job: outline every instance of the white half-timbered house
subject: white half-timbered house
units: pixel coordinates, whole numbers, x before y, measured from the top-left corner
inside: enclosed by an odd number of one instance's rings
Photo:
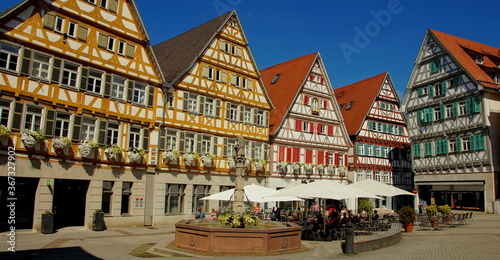
[[[348,118],[345,124],[354,148],[350,153],[351,161],[349,172],[349,180],[354,182],[371,179],[409,191],[413,190],[413,179],[411,167],[410,144],[404,116],[399,110],[400,103],[389,73],[383,73],[373,77],[336,89],[334,93],[344,118]],[[403,205],[413,204],[411,196],[399,196],[394,198],[389,197],[382,201],[377,201],[378,207],[385,206],[390,209],[396,209]]]
[[[275,107],[270,114],[270,137],[269,174],[268,187],[278,189],[301,183],[323,179],[333,180],[343,183],[347,183],[348,150],[352,145],[347,134],[342,116],[339,111],[330,81],[321,57],[319,53],[314,53],[284,62],[262,70],[261,75],[266,88]]]
[[[499,195],[499,161],[500,157],[498,132],[500,128],[500,53],[499,48],[489,46],[476,42],[433,30],[428,30],[420,48],[407,87],[402,107],[407,114],[409,134],[412,144],[413,169],[415,173],[415,182],[421,199],[440,205],[448,204],[454,209],[479,210],[489,212],[498,211]]]

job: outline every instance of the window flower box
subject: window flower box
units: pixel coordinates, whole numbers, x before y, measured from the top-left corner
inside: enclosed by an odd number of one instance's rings
[[[266,160],[260,159],[258,160],[256,160],[255,163],[255,167],[257,171],[261,171],[264,170],[264,166],[267,162]]]
[[[0,138],[6,138],[10,136],[11,130],[6,127],[7,126],[1,125],[0,126]]]
[[[306,173],[311,174],[312,174],[313,169],[315,165],[312,163],[306,163],[304,166],[304,168],[306,172]]]
[[[292,168],[294,172],[299,173],[301,168],[303,165],[304,164],[299,162],[295,162],[293,163],[292,164]]]
[[[128,152],[128,156],[127,154],[130,163],[141,163],[144,155],[145,155],[146,151],[143,149],[139,149],[135,148]]]
[[[186,154],[184,154],[184,164],[187,166],[193,166],[195,165],[195,161],[199,158],[200,158],[200,155],[198,153],[194,152]]]
[[[320,164],[317,166],[318,172],[323,174],[325,171],[327,167],[325,164]]]
[[[339,166],[338,169],[339,174],[341,175],[345,175],[347,167],[345,166]]]
[[[123,151],[123,149],[117,145],[113,145],[105,148],[105,153],[109,161],[118,161]]]
[[[277,170],[282,173],[286,173],[287,171],[287,167],[289,164],[289,163],[285,161],[281,161],[279,162],[278,162],[277,166]]]
[[[167,162],[169,162],[174,161],[178,159],[180,155],[180,152],[177,150],[170,150],[162,153],[162,158]]]
[[[52,146],[57,150],[61,150],[67,148],[69,148],[71,145],[71,139],[70,139],[67,137],[54,137],[52,140]]]
[[[211,167],[216,157],[216,155],[207,153],[203,155],[202,154],[201,159],[203,166],[207,167]]]
[[[81,157],[85,157],[88,158],[92,152],[96,151],[99,147],[99,145],[95,142],[88,140],[83,140],[85,141],[81,141],[79,147],[79,152],[81,156]]]
[[[25,132],[21,133],[21,139],[25,147],[29,149],[35,148],[35,144],[36,145],[44,141],[45,140],[45,136],[41,133],[36,131],[27,131],[29,132]]]
[[[330,175],[334,175],[337,167],[336,165],[331,164],[326,167],[327,171]]]

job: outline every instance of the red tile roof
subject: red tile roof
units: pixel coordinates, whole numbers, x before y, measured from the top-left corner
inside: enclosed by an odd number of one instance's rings
[[[358,134],[366,115],[367,115],[375,99],[378,95],[388,74],[387,72],[381,74],[334,90],[336,99],[339,106],[343,104],[341,111],[343,117],[345,121],[345,125],[349,135],[350,136]],[[350,102],[354,102],[349,110],[346,109]]]
[[[500,60],[500,49],[469,40],[430,29],[429,30],[439,41],[444,47],[476,80],[485,86],[488,87],[499,89],[500,85],[495,83],[493,79],[486,73],[483,67],[492,67],[498,70],[498,66],[489,58],[492,57]],[[484,55],[484,65],[480,65],[465,51],[470,50]]]
[[[270,135],[274,134],[279,129],[282,122],[297,96],[301,87],[307,78],[308,74],[312,67],[319,53],[314,53],[307,55],[284,62],[259,71],[270,98],[275,107],[270,113],[270,118],[269,122],[270,126]],[[277,81],[272,84],[273,79],[279,74],[280,75]]]

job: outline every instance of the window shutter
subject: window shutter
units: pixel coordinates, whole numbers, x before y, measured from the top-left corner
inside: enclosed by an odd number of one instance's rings
[[[148,103],[147,104],[148,107],[153,107],[154,103],[154,97],[155,87],[151,85],[149,85]]]
[[[432,60],[431,67],[431,73],[435,73],[440,71],[440,61],[438,60],[434,60],[433,62]]]
[[[200,153],[201,155],[202,139],[202,134],[197,134],[195,135],[196,143],[195,152]]]
[[[295,130],[298,131],[302,131],[302,121],[299,120],[295,120]]]
[[[160,150],[164,150],[166,147],[166,128],[162,127],[160,127],[159,132],[159,139],[160,137],[159,142],[160,142],[159,144],[159,148]]]
[[[231,103],[232,102],[226,102],[226,119],[228,120],[230,119]]]
[[[322,134],[322,129],[323,131],[322,124],[317,124],[317,132],[318,134]]]
[[[111,85],[112,75],[110,74],[106,74],[105,79],[104,95],[105,97],[109,97],[111,92]]]
[[[479,134],[481,135],[477,135],[476,144],[476,149],[479,150],[483,150],[485,149],[484,136],[483,134]]]
[[[286,161],[288,162],[292,162],[293,158],[292,157],[293,155],[292,150],[293,152],[293,148],[289,147],[287,147],[286,150]]]
[[[215,99],[215,116],[218,118],[222,117],[221,116],[221,102],[223,102],[219,99]]]
[[[219,40],[219,50],[225,51],[225,42],[221,40]]]
[[[116,13],[117,13],[118,5],[118,0],[108,0],[110,1],[108,7],[109,11]]]
[[[146,128],[144,128],[143,131],[143,137],[142,144],[142,148],[147,151],[148,150],[149,142],[150,129]]]
[[[81,91],[85,91],[87,88],[87,82],[88,72],[88,68],[86,67],[82,67],[81,78],[80,85],[80,89]]]
[[[402,136],[400,135],[404,134],[402,132],[403,127],[401,126],[397,126],[398,128],[398,135]]]
[[[106,130],[107,122],[105,121],[100,121],[99,124],[98,134],[99,133],[98,139],[98,143],[101,145],[107,145],[105,144],[106,136]]]
[[[441,119],[446,119],[446,106],[444,105],[440,105],[440,109]]]
[[[417,112],[417,116],[418,124],[424,123],[425,121],[424,117],[423,116],[423,112],[422,110],[418,110]]]
[[[45,127],[45,136],[47,136],[49,137],[53,135],[53,130],[55,115],[55,111],[53,110],[47,110],[47,113]]]
[[[334,127],[330,125],[328,127],[328,134],[329,136],[333,136],[334,132],[333,129],[334,131]]]
[[[461,137],[457,137],[456,140],[456,148],[457,152],[462,152],[462,139]]]
[[[314,127],[314,123],[310,122],[309,125],[309,131],[310,133],[314,133],[315,129]]]
[[[189,92],[184,91],[183,94],[183,111],[187,111],[188,110],[189,96]]]
[[[185,133],[184,131],[180,131],[179,133],[178,131],[179,141],[179,150],[180,152],[184,152],[185,150]]]
[[[84,26],[80,25],[78,26],[77,35],[77,39],[81,41],[85,42],[87,41],[88,33],[88,28]]]
[[[344,154],[343,157],[344,155],[344,166],[348,166],[348,154]]]
[[[306,95],[304,95],[304,101],[303,99],[304,105],[308,105],[308,96]]]
[[[133,102],[134,83],[134,81],[132,80],[128,80],[128,83],[127,96],[126,100],[131,103]]]
[[[457,76],[453,78],[453,84],[454,86],[458,86],[460,83],[460,76]]]
[[[106,34],[99,33],[98,42],[98,47],[103,49],[107,49],[107,45],[109,36],[105,35]]]
[[[292,162],[300,162],[300,148],[293,148],[293,158]]]
[[[47,28],[51,30],[53,30],[55,25],[55,15],[48,13],[46,13],[43,18],[43,27]]]
[[[472,111],[472,99],[467,99],[466,102],[466,114],[470,114]]]
[[[265,143],[263,145],[263,159],[267,161],[269,161],[269,144]]]
[[[228,137],[223,137],[223,144],[222,157],[227,158],[228,156]]]
[[[284,161],[285,151],[285,147],[283,146],[279,146],[278,157],[278,161]]]
[[[420,157],[421,155],[421,144],[417,143],[419,144],[414,144],[413,149],[414,147],[413,151],[414,149],[414,157]]]
[[[340,159],[340,155],[339,153],[335,153],[334,156],[334,164],[338,166],[339,166],[340,162],[339,157]]]
[[[238,113],[238,117],[237,117],[239,122],[243,122],[244,112],[245,106],[240,104],[239,106],[238,104],[238,108],[237,111],[238,109],[237,115]]]
[[[13,131],[21,131],[21,124],[23,116],[23,107],[24,107],[23,103],[17,102],[16,102],[14,107],[13,122],[11,129]]]
[[[424,95],[424,91],[423,88],[418,88],[418,94],[419,96],[423,96]]]
[[[253,91],[253,80],[249,79],[247,79],[247,90],[252,91]]]
[[[473,102],[472,100],[473,104],[473,110],[471,110],[475,113],[480,113],[481,111],[481,98],[479,97],[474,97]]]
[[[443,152],[445,153],[449,153],[449,141],[448,139],[444,139],[443,142]]]
[[[230,83],[231,85],[236,86],[236,75],[231,73],[230,76]]]
[[[383,133],[387,133],[387,124],[383,123],[382,126],[382,131]]]
[[[441,94],[445,96],[447,92],[447,81],[443,81],[441,85],[442,85],[442,90],[441,88],[442,93]]]
[[[221,82],[223,83],[227,83],[227,72],[223,71],[221,73]]]
[[[442,152],[442,140],[437,140],[436,143],[436,154],[441,154]]]
[[[264,124],[263,126],[265,127],[269,127],[269,111],[264,111],[263,115],[264,117],[263,124]]]
[[[356,143],[356,153],[357,155],[361,155],[361,147],[360,149],[361,144],[360,143]]]
[[[206,101],[206,97],[205,96],[199,95],[198,98],[198,114],[203,115],[204,115],[204,110]]]
[[[50,80],[54,83],[59,83],[59,79],[61,68],[61,59],[57,58],[55,58],[54,57],[53,62],[52,79]]]
[[[23,54],[21,70],[21,74],[24,75],[29,75],[30,73],[29,68],[30,70],[31,53],[32,53],[31,50],[24,48],[23,50]]]
[[[458,110],[458,102],[453,102],[452,105],[453,114],[454,116],[458,116],[459,115]]]
[[[306,154],[305,163],[312,163],[312,157],[313,151],[309,149],[307,149],[305,150]]]
[[[428,86],[428,93],[429,97],[432,97],[430,98],[434,97],[434,88],[432,84],[431,84],[429,85]]]
[[[324,164],[324,151],[318,151],[317,154],[317,164]]]
[[[134,58],[135,50],[135,45],[128,43],[127,44],[126,51],[125,53],[126,57],[130,58]]]
[[[324,153],[324,160],[323,158],[324,164],[328,164],[326,165],[330,164],[329,159],[329,153],[330,152],[326,151]]]
[[[203,65],[202,73],[202,77],[208,78],[209,76],[209,67],[207,65]]]
[[[238,57],[242,57],[242,48],[238,47],[236,47],[236,56]]]
[[[78,142],[80,139],[80,133],[82,121],[82,116],[80,115],[75,115],[74,119],[73,132],[72,140]]]

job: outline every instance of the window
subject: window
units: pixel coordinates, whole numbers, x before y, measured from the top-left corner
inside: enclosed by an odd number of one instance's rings
[[[303,126],[302,128],[304,132],[309,132],[310,123],[308,122],[303,122]]]
[[[193,185],[193,205],[192,212],[196,212],[197,207],[201,207],[204,211],[208,212],[208,205],[206,200],[201,200],[201,198],[205,197],[210,195],[209,191],[210,191],[211,186],[207,185]]]
[[[41,127],[42,109],[40,108],[28,105],[26,111],[24,125],[24,130],[27,131],[38,131],[42,128]]]
[[[366,179],[369,179],[373,180],[373,170],[367,170],[366,175]]]
[[[107,8],[107,0],[100,0],[100,7],[103,8]]]
[[[268,114],[264,111],[259,109],[256,110],[255,119],[254,117],[255,122],[254,123],[258,126],[262,126],[267,127],[265,121],[266,123],[266,114]]]
[[[229,44],[226,42],[222,40],[220,40],[219,47],[219,49],[227,53],[229,53]]]
[[[118,123],[114,123],[108,122],[106,134],[106,141],[108,145],[118,145],[119,135],[119,125]]]
[[[0,125],[7,126],[8,126],[8,123],[10,111],[10,101],[0,99]]]
[[[87,40],[88,32],[88,28],[84,26],[80,25],[79,24],[77,31],[77,39],[81,41],[86,42]]]
[[[64,18],[57,16],[56,15],[55,20],[54,28],[53,28],[55,32],[63,33],[64,19]]]
[[[58,112],[56,115],[55,124],[55,129],[54,136],[67,137],[69,136],[69,129],[71,121],[71,114],[61,113]]]
[[[424,144],[425,156],[432,156],[433,154],[432,147],[433,149],[432,144],[432,142],[425,142]]]
[[[167,129],[166,134],[166,144],[165,148],[167,151],[170,150],[177,150],[177,136],[178,132],[177,130]]]
[[[240,87],[241,76],[235,74],[231,74],[230,84],[237,87]]]
[[[227,156],[228,158],[233,156],[237,155],[232,153],[234,153],[234,149],[236,145],[236,139],[232,138],[228,138],[230,139],[227,139]]]
[[[129,149],[138,148],[140,147],[141,133],[141,128],[139,127],[132,127],[131,125],[130,129],[129,138]]]
[[[458,103],[459,111],[459,115],[465,115],[467,114],[466,103],[467,102],[460,102]]]
[[[101,71],[96,70],[92,69],[89,69],[88,77],[87,81],[87,85],[86,90],[89,91],[97,93],[101,93],[102,86],[103,82],[104,73]]]
[[[165,209],[165,214],[172,213],[183,213],[184,193],[185,189],[185,185],[175,184],[166,184],[166,188]]]
[[[189,153],[196,152],[196,143],[195,134],[193,133],[185,133],[184,147],[184,151],[185,153]]]
[[[83,140],[87,140],[94,141],[95,137],[96,126],[95,125],[95,119],[89,118],[84,118],[82,123],[81,130],[80,139]]]
[[[266,159],[268,158],[264,158],[263,148],[261,143],[258,144],[260,145],[255,145],[253,149],[254,149],[254,153],[253,158],[257,160],[262,159]]]
[[[358,182],[364,180],[365,178],[365,172],[362,170],[357,170],[357,180]]]
[[[346,110],[350,110],[351,109],[354,102],[355,101],[350,101],[352,102],[349,102],[346,108]]]
[[[483,150],[485,149],[484,136],[483,134],[478,134],[480,135],[476,135],[470,136],[470,150]]]
[[[373,146],[371,145],[366,145],[366,150],[365,148],[366,152],[366,155],[369,156],[373,156]]]
[[[190,113],[197,114],[198,112],[198,103],[199,105],[198,99],[198,95],[193,93],[189,93],[188,97],[188,101],[187,112]]]
[[[253,89],[253,82],[252,80],[247,78],[243,78],[242,82],[243,84],[242,83],[242,88],[247,90],[252,91]]]
[[[238,106],[237,104],[229,103],[228,106],[229,104],[228,110],[228,114],[227,119],[233,121],[238,121]]]
[[[103,181],[102,201],[101,208],[102,209],[104,213],[109,214],[111,213],[111,207],[113,191],[114,182],[112,181]]]
[[[203,65],[202,77],[207,78],[212,80],[214,75],[214,68],[206,65]]]
[[[453,109],[453,105],[451,104],[447,105],[446,106],[446,118],[449,118],[454,116]]]
[[[125,83],[126,79],[114,75],[112,81],[111,93],[111,97],[112,97],[123,100],[124,98]]]
[[[119,40],[118,44],[117,53],[121,55],[124,55],[125,51],[126,44],[123,40]]]
[[[145,104],[146,90],[147,84],[141,82],[137,82],[137,80],[134,85],[132,101],[135,103],[141,104]]]
[[[64,61],[63,69],[61,79],[61,85],[69,87],[77,87],[77,83],[78,75],[79,71],[78,71],[80,66],[77,64],[71,63],[67,61]]]
[[[271,84],[275,84],[278,80],[281,74],[279,73],[278,75],[277,73],[271,82]]]
[[[365,145],[361,143],[356,143],[356,153],[359,155],[365,155]]]
[[[469,151],[471,147],[470,144],[470,138],[468,137],[463,137],[465,138],[461,138],[462,146],[462,151]]]
[[[319,112],[319,101],[315,98],[313,98],[311,102],[311,108],[313,113],[317,112],[315,113]]]
[[[442,94],[442,84],[440,83],[438,83],[434,85],[434,90],[435,96],[443,95]]]
[[[49,70],[50,66],[51,56],[36,52],[33,53],[33,54],[31,66],[31,71],[30,76],[41,79],[48,80],[49,74]]]
[[[345,166],[344,159],[344,154],[340,154],[339,157],[339,164],[337,165],[341,166]]]
[[[444,154],[448,153],[449,149],[449,144],[447,139],[443,139],[441,140],[437,140],[436,143],[436,154]]]
[[[246,107],[244,108],[243,117],[243,122],[247,124],[252,124],[252,108],[250,107]]]
[[[420,97],[425,96],[429,95],[428,94],[428,90],[427,87],[422,87],[418,89],[418,94]]]
[[[223,83],[227,83],[227,72],[217,69],[216,72],[216,81],[219,82]]]
[[[110,36],[108,36],[107,47],[105,48],[109,51],[113,51],[112,52],[114,51],[115,38]]]
[[[71,21],[69,21],[68,24],[67,35],[70,37],[74,38],[76,37],[77,25],[75,22]]]
[[[215,115],[214,103],[214,99],[213,98],[205,97],[204,108],[204,115],[207,116],[214,117]]]
[[[123,182],[122,187],[122,193],[121,210],[121,214],[129,214],[130,212],[130,199],[132,192],[132,187],[133,183],[131,182]]]
[[[16,71],[18,62],[20,48],[18,47],[3,43],[0,43],[0,68],[7,69],[7,70]]]
[[[456,141],[457,140],[448,140],[449,150],[449,152],[457,152]]]
[[[375,179],[377,182],[381,182],[381,174],[382,176],[381,171],[375,171]]]
[[[202,136],[201,145],[201,151],[199,151],[203,154],[208,153],[214,153],[211,148],[212,148],[212,136],[210,135],[204,135]]]
[[[434,118],[435,120],[439,120],[444,119],[440,116],[442,115],[441,112],[441,107],[438,107],[434,108]]]
[[[136,49],[135,45],[128,43],[127,44],[126,50],[125,52],[125,56],[129,58],[133,58],[135,53],[135,47]]]
[[[432,60],[430,67],[430,71],[431,73],[435,73],[440,72],[441,66],[440,61],[438,60],[434,60],[433,62]]]
[[[87,0],[87,2],[88,2],[95,5],[97,0]]]

